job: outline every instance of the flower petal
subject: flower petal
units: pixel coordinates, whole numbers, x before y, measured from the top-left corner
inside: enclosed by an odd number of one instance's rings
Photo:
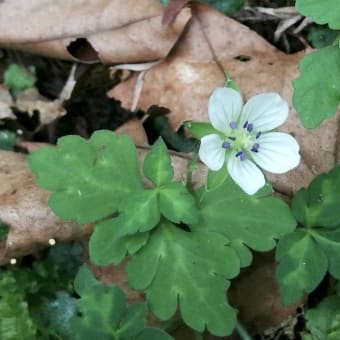
[[[229,124],[232,122],[237,122],[242,109],[243,104],[243,100],[241,94],[237,91],[230,88],[217,88],[212,94],[209,99],[208,108],[209,118],[214,128],[221,132],[226,133],[231,130]]]
[[[263,174],[259,168],[251,161],[247,159],[243,161],[241,160],[233,154],[228,157],[227,164],[227,168],[230,175],[235,182],[249,195],[253,195],[261,188],[265,185],[265,179]]]
[[[225,161],[226,151],[222,147],[223,140],[219,136],[215,134],[209,134],[211,135],[204,136],[201,140],[199,151],[199,156],[202,162],[206,164],[208,168],[214,171],[221,169]]]
[[[297,142],[293,137],[288,134],[279,132],[273,132],[267,133],[259,137],[257,141],[259,145],[258,153],[250,153],[255,162],[263,169],[273,173],[278,173],[278,174],[286,172],[294,168],[298,165],[300,161],[299,146]]]
[[[289,108],[287,102],[282,99],[279,94],[275,93],[264,93],[251,97],[249,101],[245,104],[241,113],[241,118],[240,122],[242,125],[247,121],[253,124],[254,130],[263,132],[271,130],[283,124],[288,116]]]

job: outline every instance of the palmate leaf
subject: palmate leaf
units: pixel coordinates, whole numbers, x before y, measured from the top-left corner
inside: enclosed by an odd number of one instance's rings
[[[125,295],[119,287],[112,285],[106,285],[96,280],[89,269],[84,265],[80,270],[75,281],[75,288],[80,297],[77,304],[80,313],[72,318],[71,322],[71,326],[75,335],[75,340],[91,339],[93,338],[103,340],[129,340],[144,339],[146,334],[150,335],[150,339],[159,340],[169,340],[173,338],[160,329],[149,328],[145,327],[145,323],[147,314],[147,308],[145,303],[137,303],[127,306]]]
[[[338,340],[340,337],[340,297],[335,295],[327,297],[316,307],[307,311],[305,315],[306,321],[307,319],[306,328],[309,333],[302,333],[302,339],[321,340],[327,339],[328,340]]]
[[[305,56],[302,60],[299,65],[301,73],[300,77],[293,82],[294,90],[293,102],[294,106],[299,113],[302,124],[307,128],[314,128],[320,125],[322,121],[333,116],[336,112],[340,101],[340,48],[335,46],[331,46],[313,52]],[[323,6],[323,2],[320,2],[320,6]]]
[[[292,203],[292,211],[299,222],[306,227],[283,237],[279,242],[277,249],[276,257],[279,262],[277,273],[282,299],[285,304],[290,304],[295,302],[305,293],[309,293],[314,290],[324,277],[327,271],[336,278],[340,280],[340,217],[339,210],[340,168],[338,165],[328,173],[320,175],[311,183],[307,189],[301,189],[294,197]]]
[[[319,24],[328,24],[331,28],[336,29],[340,29],[340,2],[337,0],[322,0],[324,1],[316,0],[296,0],[296,9],[301,13],[306,16],[312,17],[315,22]]]
[[[234,250],[228,245],[229,241],[224,236],[214,232],[185,232],[167,221],[163,221],[152,234],[148,243],[132,257],[126,267],[129,283],[133,289],[145,291],[152,312],[162,320],[169,319],[179,307],[181,315],[185,323],[192,328],[201,332],[206,328],[212,333],[219,336],[230,334],[235,325],[236,315],[235,310],[226,303],[225,293],[229,285],[228,279],[236,276],[239,272],[240,266],[238,257]]]
[[[163,140],[159,138],[152,147],[146,156],[144,161],[143,168],[144,175],[157,187],[167,184],[171,182],[174,174],[173,169],[171,165],[171,160],[166,146]]]
[[[225,182],[216,189],[208,192],[202,187],[197,193],[198,197],[201,219],[199,223],[191,226],[192,230],[208,230],[220,233],[232,241],[232,245],[238,253],[241,259],[242,267],[250,264],[252,257],[248,247],[257,251],[268,251],[275,247],[277,239],[294,230],[296,222],[291,213],[288,206],[281,200],[272,196],[272,192],[271,187],[267,186],[255,195],[251,196],[245,194],[229,177]]]
[[[130,192],[144,188],[139,173],[136,149],[129,137],[124,135],[120,136],[116,135],[109,130],[96,131],[88,141],[78,136],[67,136],[59,139],[57,148],[48,147],[40,149],[29,156],[29,165],[36,178],[37,183],[42,187],[53,192],[49,200],[49,205],[57,215],[66,220],[75,220],[79,223],[93,222],[113,214],[119,207],[121,200]]]

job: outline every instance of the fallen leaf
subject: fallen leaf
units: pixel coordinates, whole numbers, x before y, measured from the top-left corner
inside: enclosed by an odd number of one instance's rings
[[[289,195],[296,191],[303,186],[307,186],[315,176],[332,168],[340,159],[340,144],[338,131],[339,111],[337,116],[325,122],[317,129],[307,130],[302,127],[297,113],[292,106],[292,80],[298,77],[298,62],[304,55],[305,51],[291,55],[287,55],[273,47],[261,37],[243,25],[203,4],[197,3],[192,3],[191,8],[193,16],[187,29],[169,56],[165,61],[149,70],[144,76],[144,82],[137,108],[146,111],[152,105],[164,106],[172,111],[168,116],[171,125],[175,131],[184,120],[208,121],[207,106],[208,98],[216,87],[223,86],[225,81],[225,70],[239,85],[246,98],[262,92],[278,92],[290,104],[290,114],[287,122],[278,130],[293,134],[300,144],[302,158],[299,167],[283,175],[267,174],[268,179],[272,182],[276,190]],[[130,107],[137,77],[135,75],[111,90],[109,95],[122,102],[123,107]]]
[[[13,106],[17,107],[20,111],[27,112],[31,116],[38,111],[39,113],[39,117],[40,125],[45,125],[50,123],[66,114],[66,110],[63,106],[63,103],[61,99],[50,100],[40,95],[36,88],[31,88],[24,91],[19,94],[16,101]]]
[[[184,8],[169,27],[161,24],[164,7],[156,0],[128,0],[124,1],[116,0],[100,0],[86,3],[82,0],[63,1],[47,0],[34,0],[30,1],[20,0],[11,1],[0,1],[0,44],[9,48],[19,49],[52,57],[87,62],[122,63],[148,61],[164,58],[169,52],[185,27],[191,16],[190,9]]]
[[[12,112],[11,107],[13,104],[12,98],[7,88],[2,85],[0,85],[0,119],[16,119],[16,118]]]
[[[135,119],[129,120],[129,121],[125,123],[117,129],[116,128],[115,133],[120,134],[126,134],[130,136],[133,141],[135,145],[148,147],[148,141],[147,136],[145,131],[141,120],[137,118]]]
[[[189,1],[190,0],[170,0],[169,4],[167,6],[164,11],[162,20],[162,24],[167,26],[168,25],[174,20],[176,16],[180,11]]]

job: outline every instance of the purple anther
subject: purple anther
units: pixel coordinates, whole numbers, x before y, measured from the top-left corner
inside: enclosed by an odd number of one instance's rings
[[[230,136],[229,135],[228,139],[234,141],[236,140],[236,137]]]
[[[230,143],[229,143],[225,141],[225,142],[222,143],[222,148],[227,149],[229,149],[231,147]]]
[[[246,154],[242,151],[238,151],[240,152],[237,152],[235,156],[238,157],[240,157],[241,162],[242,161],[246,160]]]
[[[243,128],[247,128],[248,125],[248,121],[246,121],[243,126]]]
[[[232,129],[236,129],[237,127],[237,123],[234,121],[233,121],[229,123],[230,128]]]
[[[261,132],[257,132],[256,137],[257,140],[261,135],[262,133]]]
[[[251,123],[250,122],[247,126],[247,131],[250,132],[253,130],[253,124]]]
[[[256,143],[252,146],[251,151],[253,152],[257,152],[255,153],[259,152],[259,147],[261,146],[257,143]]]

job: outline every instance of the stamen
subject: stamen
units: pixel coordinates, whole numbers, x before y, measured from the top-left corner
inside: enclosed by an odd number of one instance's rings
[[[234,141],[236,140],[236,137],[229,136],[228,139]]]
[[[229,143],[225,141],[225,142],[222,143],[222,148],[227,149],[229,149],[231,147],[230,143]]]
[[[247,127],[247,131],[250,132],[253,130],[253,124],[251,123],[249,123]]]
[[[260,147],[259,143],[255,143],[251,149],[252,152],[257,152],[255,153],[259,152],[259,147]]]
[[[262,133],[261,132],[257,132],[256,137],[254,138],[258,139],[261,135]]]
[[[235,156],[238,157],[240,157],[241,162],[242,161],[246,160],[246,154],[242,151],[238,151],[240,152],[237,152]]]
[[[248,125],[248,121],[246,121],[243,126],[243,128],[247,128]]]
[[[232,129],[236,129],[237,127],[237,123],[234,121],[233,121],[229,123],[230,128]]]

